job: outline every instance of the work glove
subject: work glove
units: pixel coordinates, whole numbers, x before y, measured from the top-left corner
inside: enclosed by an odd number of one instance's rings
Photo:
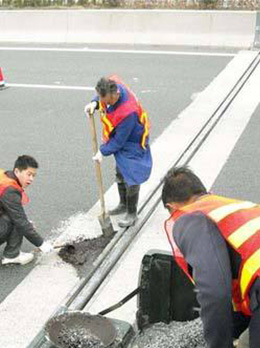
[[[96,110],[98,105],[97,101],[92,101],[92,102],[88,104],[85,106],[85,110],[84,110],[86,115],[88,116],[94,114],[95,110]]]
[[[39,247],[40,251],[42,251],[44,253],[49,253],[53,251],[54,251],[54,249],[52,245],[48,242],[43,242],[43,244]]]
[[[100,151],[100,149],[92,158],[93,160],[98,162],[101,163],[102,161],[102,157],[103,159],[102,154]]]

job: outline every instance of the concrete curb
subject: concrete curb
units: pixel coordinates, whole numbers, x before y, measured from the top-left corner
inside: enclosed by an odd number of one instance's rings
[[[245,48],[253,47],[255,39],[257,11],[211,11],[145,10],[32,10],[8,11],[2,10],[0,14],[0,42],[38,42],[71,43],[128,44],[170,45],[238,47]]]

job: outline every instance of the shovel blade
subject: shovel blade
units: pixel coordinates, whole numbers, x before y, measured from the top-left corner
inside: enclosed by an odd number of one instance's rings
[[[98,217],[99,221],[102,231],[103,235],[106,237],[108,237],[114,234],[115,232],[113,228],[113,226],[109,215],[105,214],[103,214]]]

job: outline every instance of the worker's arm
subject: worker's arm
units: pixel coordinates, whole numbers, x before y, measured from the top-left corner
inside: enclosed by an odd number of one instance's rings
[[[122,148],[128,139],[132,132],[135,127],[137,121],[137,117],[136,113],[132,113],[126,118],[115,128],[114,132],[115,132],[111,137],[108,142],[100,146],[100,150],[103,156],[108,156],[117,152]]]
[[[4,195],[2,196],[1,201],[3,205],[5,213],[7,214],[17,230],[33,244],[37,247],[41,246],[43,243],[43,239],[35,230],[32,223],[28,219],[25,212],[21,202],[22,199],[21,194],[19,191],[13,188],[8,188]]]
[[[209,348],[233,348],[232,315],[232,290],[231,286],[232,280],[230,261],[226,243],[216,225],[202,213],[193,213],[181,217],[175,224],[173,230],[173,237],[188,263],[192,268],[197,290],[198,290],[197,299],[201,307],[201,317],[204,329],[204,335]]]

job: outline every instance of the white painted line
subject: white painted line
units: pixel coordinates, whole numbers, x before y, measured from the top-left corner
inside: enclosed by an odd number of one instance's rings
[[[237,53],[232,53],[210,52],[196,52],[192,51],[188,52],[184,51],[151,50],[146,50],[114,49],[101,49],[79,48],[66,48],[44,47],[0,47],[0,51],[25,51],[48,52],[65,52],[88,53],[108,53],[131,54],[139,54],[162,55],[173,55],[196,56],[229,57],[234,57]]]
[[[7,83],[6,86],[7,87],[27,88],[34,88],[45,89],[49,89],[74,90],[80,90],[91,91],[95,91],[95,89],[94,87],[76,86],[68,86],[54,85],[50,85],[32,84],[23,84],[11,83]]]
[[[52,255],[43,255],[39,261],[39,263],[6,299],[1,303],[0,310],[0,335],[0,348],[25,348],[34,337],[37,332],[52,314],[54,309],[61,300],[66,297],[68,293],[73,287],[78,278],[74,267],[61,261],[57,254],[53,253]]]

